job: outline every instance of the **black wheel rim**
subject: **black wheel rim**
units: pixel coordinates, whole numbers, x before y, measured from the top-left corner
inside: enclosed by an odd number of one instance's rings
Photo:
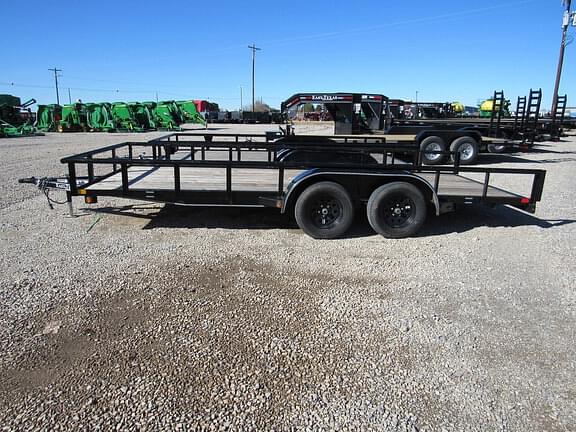
[[[317,199],[310,205],[309,212],[312,222],[317,228],[328,229],[334,226],[342,216],[343,210],[341,203],[332,197],[322,197]]]
[[[405,195],[393,195],[386,200],[381,208],[383,219],[388,226],[395,228],[400,228],[409,223],[415,217],[415,205],[412,199]]]

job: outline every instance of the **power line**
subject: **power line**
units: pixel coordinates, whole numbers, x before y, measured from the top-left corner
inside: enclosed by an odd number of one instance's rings
[[[51,86],[40,85],[24,84],[20,84],[12,82],[0,82],[0,85],[2,85],[14,87],[22,87],[35,88],[39,88],[48,89],[53,87]]]
[[[523,0],[513,2],[500,4],[486,7],[458,11],[439,15],[418,17],[404,20],[388,22],[384,24],[350,29],[339,31],[313,34],[273,40],[264,42],[266,46],[275,45],[285,45],[297,42],[332,39],[346,36],[363,34],[375,32],[389,28],[431,22],[448,20],[465,16],[477,14],[510,7],[514,7],[530,3],[534,3],[537,0]]]
[[[117,93],[132,93],[136,94],[145,93],[150,93],[150,89],[134,90],[112,89],[98,88],[76,87],[70,87],[70,89],[77,91],[102,92]],[[48,89],[53,87],[42,85],[11,82],[0,82],[0,85],[3,85],[13,87],[36,88]],[[178,93],[163,91],[160,93],[177,96],[182,96],[182,93]]]
[[[66,87],[71,92],[81,92],[114,93],[119,95],[134,94],[142,94],[150,93],[154,94],[158,93],[158,95],[162,94],[167,95],[193,99],[220,101],[224,102],[231,101],[240,101],[241,107],[243,95],[233,97],[229,96],[221,96],[223,97],[214,96],[210,98],[204,95],[197,94],[193,96],[189,94],[177,93],[161,91],[145,90],[132,90],[112,89],[96,88],[74,87]],[[43,89],[49,89],[54,87],[44,85],[23,83],[0,81],[0,86]],[[286,96],[274,95],[261,95],[262,99],[283,101]],[[69,98],[71,101],[71,97],[69,94]],[[59,86],[61,84],[59,80]]]

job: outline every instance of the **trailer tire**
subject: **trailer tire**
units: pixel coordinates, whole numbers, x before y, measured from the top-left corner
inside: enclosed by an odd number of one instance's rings
[[[427,213],[427,208],[426,201],[421,191],[415,186],[409,183],[403,182],[392,182],[379,187],[371,194],[367,206],[367,214],[370,225],[377,233],[387,238],[402,238],[412,236],[421,228],[425,221]]]
[[[440,137],[436,136],[431,136],[422,140],[420,145],[420,149],[422,152],[422,163],[429,165],[437,165],[442,163],[446,155],[440,154],[428,154],[424,152],[429,151],[439,151],[443,152],[446,151],[446,144],[444,140]]]
[[[348,230],[354,219],[354,207],[351,199],[347,191],[340,184],[328,181],[324,181],[312,185],[306,188],[297,199],[294,212],[296,221],[298,225],[305,233],[314,238],[319,239],[331,239],[336,238],[342,235]]]
[[[450,146],[450,152],[460,152],[460,164],[465,165],[473,164],[476,160],[478,156],[479,152],[479,148],[478,143],[473,137],[464,136],[454,140]],[[455,155],[452,155],[452,160],[455,161]]]

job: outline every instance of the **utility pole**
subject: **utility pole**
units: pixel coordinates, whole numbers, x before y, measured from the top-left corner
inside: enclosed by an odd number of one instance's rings
[[[59,99],[58,82],[58,72],[60,72],[63,70],[58,69],[55,67],[51,69],[47,69],[54,72],[55,85],[57,100],[57,104],[60,105]]]
[[[71,103],[71,95],[70,88],[68,88],[69,103],[70,105]]]
[[[252,112],[256,111],[255,110],[255,58],[256,52],[257,50],[261,50],[261,48],[256,47],[254,42],[252,46],[248,46],[248,48],[252,50]]]
[[[552,118],[556,118],[556,107],[558,95],[561,76],[563,64],[564,54],[565,48],[567,44],[566,41],[567,32],[571,19],[574,19],[573,25],[576,25],[576,13],[571,13],[570,10],[571,4],[571,0],[564,0],[565,10],[563,15],[562,30],[562,36],[557,71],[552,103],[551,114]]]
[[[243,88],[244,87],[240,86],[240,112],[242,112],[243,108]]]

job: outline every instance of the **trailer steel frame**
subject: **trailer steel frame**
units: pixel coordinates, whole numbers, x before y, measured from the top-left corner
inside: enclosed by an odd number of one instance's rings
[[[422,151],[389,144],[382,138],[372,143],[368,138],[344,137],[339,144],[331,140],[314,142],[283,139],[272,139],[271,135],[184,133],[173,133],[148,142],[128,142],[105,147],[64,158],[60,161],[68,166],[69,196],[86,196],[90,197],[107,196],[198,205],[267,206],[280,208],[284,212],[289,209],[299,186],[316,178],[328,178],[341,182],[356,193],[355,199],[365,202],[367,198],[361,187],[373,177],[384,183],[394,178],[423,184],[428,183],[430,188],[430,199],[439,215],[443,203],[496,205],[505,204],[533,213],[537,202],[541,199],[545,175],[545,170],[531,169],[481,167],[463,167],[459,165],[457,154],[454,166],[426,166],[422,164]],[[218,168],[225,170],[225,187],[220,190],[192,190],[183,188],[181,177],[183,170],[189,169]],[[239,168],[250,170],[276,170],[275,190],[238,190],[232,170]],[[169,170],[173,173],[170,187],[154,189],[134,187],[139,183],[130,180],[129,170],[136,167]],[[497,174],[516,175],[529,175],[533,179],[529,198],[497,188],[490,184],[491,177]],[[354,162],[329,161],[291,161],[282,159],[286,151],[320,154],[357,155]],[[441,185],[449,176],[456,176],[471,188],[459,194],[444,194]],[[287,185],[285,174],[287,170],[300,170],[302,174]],[[99,188],[103,181],[117,181],[117,187],[109,189]],[[111,168],[107,173],[96,175],[94,166]],[[483,174],[483,181],[467,178],[472,174]],[[245,160],[247,154],[261,156],[261,160]],[[219,159],[211,159],[207,156],[216,153],[226,155]],[[85,167],[87,176],[79,176],[80,167]],[[381,158],[378,163],[374,163],[375,155]]]

